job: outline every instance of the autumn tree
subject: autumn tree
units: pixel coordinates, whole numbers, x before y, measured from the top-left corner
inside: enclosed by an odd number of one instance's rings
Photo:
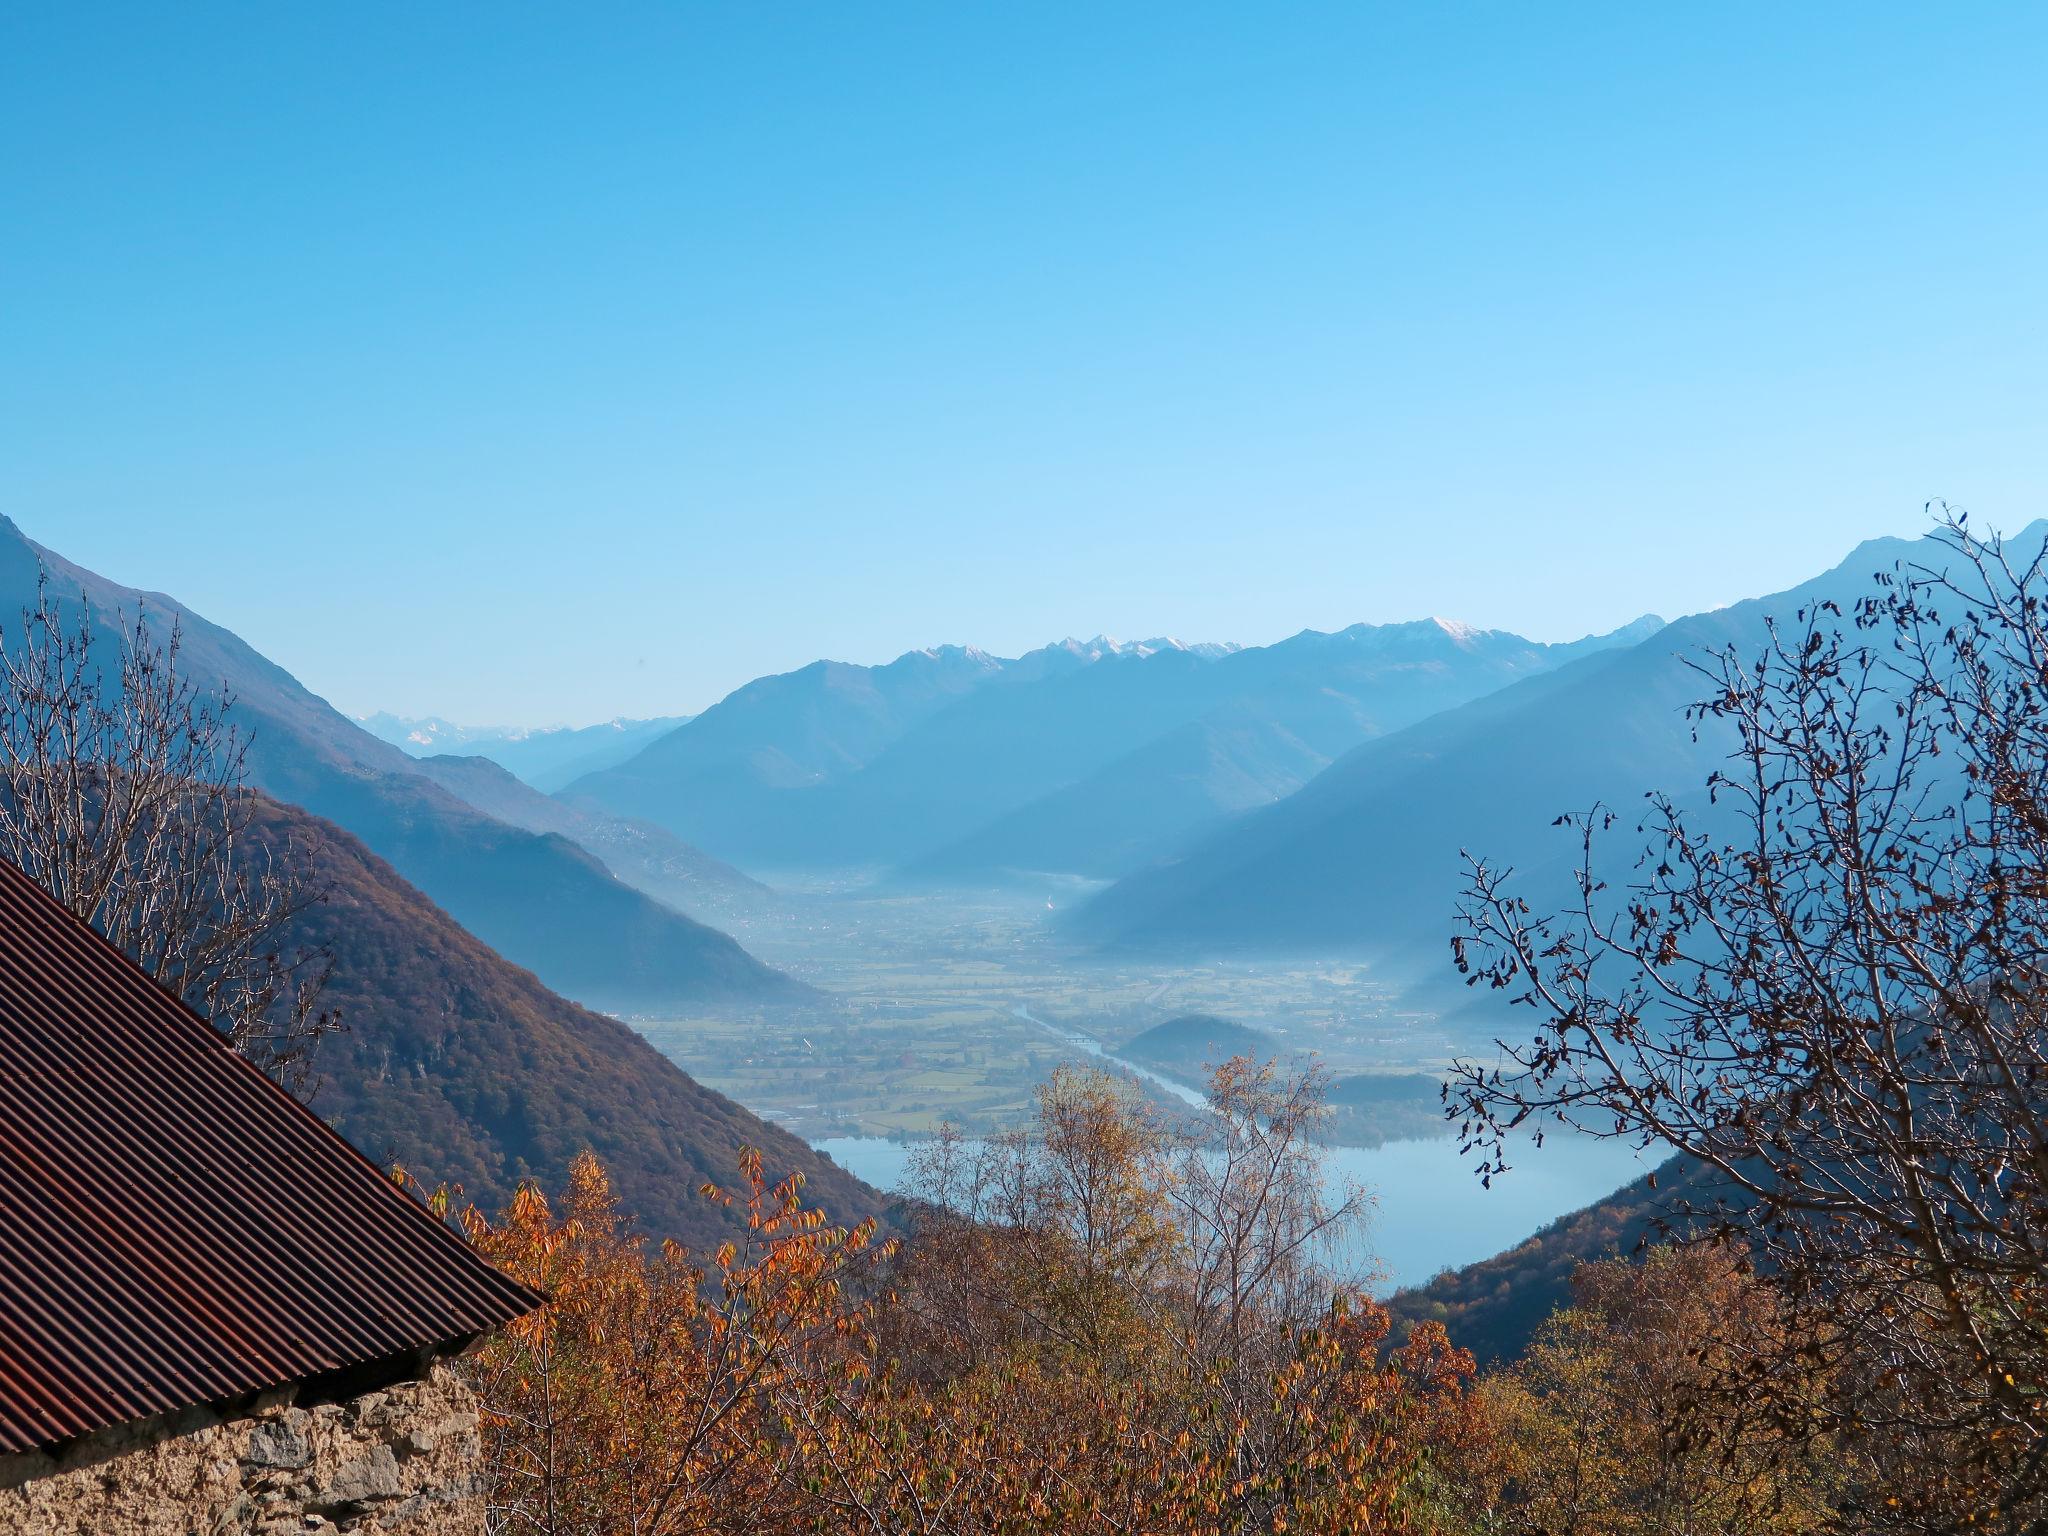
[[[1345,1283],[1334,1261],[1368,1209],[1364,1190],[1332,1187],[1326,1177],[1326,1150],[1315,1134],[1326,1115],[1327,1073],[1314,1064],[1284,1075],[1275,1064],[1238,1056],[1213,1069],[1207,1097],[1208,1115],[1199,1132],[1184,1139],[1177,1176],[1167,1191],[1185,1254],[1184,1349],[1190,1368],[1205,1375],[1240,1420],[1255,1426],[1268,1378],[1297,1332],[1315,1325]],[[1252,1462],[1260,1455],[1248,1436],[1237,1453]]]
[[[1711,652],[1691,659],[1703,683],[1695,720],[1735,746],[1697,804],[1657,795],[1641,824],[1648,853],[1613,885],[1602,868],[1613,812],[1571,818],[1583,857],[1576,901],[1553,915],[1535,910],[1504,869],[1473,864],[1456,958],[1472,980],[1531,1005],[1543,1021],[1534,1039],[1503,1043],[1503,1066],[1467,1072],[1453,1106],[1498,1167],[1508,1129],[1533,1115],[1680,1150],[1705,1167],[1718,1193],[1675,1212],[1684,1224],[1752,1252],[1790,1322],[1771,1347],[1728,1358],[1723,1404],[1793,1440],[1834,1439],[1885,1466],[1841,1518],[1857,1530],[2034,1530],[2048,1509],[2048,988],[2048,630],[2041,551],[2019,555],[1949,515],[1927,561],[1895,569],[1849,607],[1818,601],[1772,626],[1759,653]]]
[[[1169,1201],[1177,1170],[1169,1131],[1127,1081],[1104,1073],[1061,1066],[1037,1092],[1033,1121],[1014,1131],[972,1141],[949,1127],[914,1154],[909,1183],[921,1206],[901,1307],[892,1320],[892,1345],[919,1372],[951,1375],[976,1364],[1030,1353],[1056,1363],[1061,1356],[1112,1369],[1156,1363],[1161,1298],[1181,1251]]]
[[[803,1464],[779,1420],[783,1411],[866,1375],[865,1326],[868,1307],[845,1283],[886,1251],[873,1245],[875,1227],[835,1228],[801,1202],[798,1175],[769,1185],[757,1151],[740,1156],[741,1188],[734,1194],[707,1185],[705,1196],[739,1212],[744,1233],[701,1260],[671,1242],[651,1244],[623,1214],[603,1167],[587,1152],[576,1159],[558,1211],[535,1185],[523,1185],[498,1223],[468,1210],[464,1225],[481,1252],[504,1271],[547,1294],[550,1302],[492,1339],[473,1367],[482,1402],[490,1529],[534,1536],[653,1536],[794,1529]]]
[[[13,633],[0,632],[0,855],[14,863],[225,1033],[238,1051],[303,1095],[312,1088],[312,1047],[340,1022],[317,1007],[328,964],[320,952],[290,945],[284,936],[291,922],[319,897],[307,878],[311,849],[259,847],[249,834],[257,803],[246,781],[246,740],[232,722],[233,697],[223,688],[205,690],[182,669],[180,629],[160,639],[142,614],[103,621],[81,597],[69,613],[45,574]]]
[[[1721,1246],[1659,1247],[1640,1260],[1612,1259],[1582,1266],[1574,1277],[1574,1303],[1546,1320],[1521,1360],[1486,1383],[1479,1394],[1493,1429],[1457,1490],[1470,1506],[1523,1530],[1569,1536],[1784,1536],[1822,1529],[1847,1481],[1848,1451],[1829,1441],[1789,1438],[1746,1416],[1717,1411],[1717,1384],[1740,1374],[1740,1356],[1783,1347],[1786,1322],[1774,1293],[1745,1274],[1741,1260]]]
[[[1322,1114],[1322,1076],[1238,1058],[1212,1073],[1207,1114],[1193,1127],[1165,1124],[1123,1078],[1064,1068],[1041,1090],[1034,1124],[1004,1138],[941,1137],[918,1158],[916,1186],[924,1204],[900,1279],[901,1302],[881,1319],[888,1357],[902,1365],[895,1392],[866,1402],[915,1453],[901,1460],[845,1458],[873,1480],[848,1475],[837,1496],[847,1528],[965,1533],[1056,1530],[1207,1532],[1380,1530],[1426,1518],[1421,1474],[1432,1447],[1464,1433],[1471,1359],[1426,1330],[1390,1362],[1385,1311],[1346,1287],[1330,1261],[1364,1207],[1357,1191],[1329,1192],[1315,1130]]]

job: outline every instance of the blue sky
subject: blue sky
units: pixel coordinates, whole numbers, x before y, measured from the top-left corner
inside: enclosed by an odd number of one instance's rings
[[[748,677],[827,655],[865,661],[943,640],[1013,651],[1071,632],[1267,641],[1298,629],[1439,613],[1548,638],[1711,606],[1802,579],[1871,534],[1917,530],[1930,495],[2012,528],[2045,512],[2048,7],[692,4],[637,6],[8,6],[0,20],[0,509],[77,561],[180,597],[241,633],[340,705],[530,723],[697,709]]]

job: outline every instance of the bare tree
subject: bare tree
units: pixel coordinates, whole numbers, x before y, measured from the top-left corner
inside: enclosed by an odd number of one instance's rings
[[[918,1353],[943,1355],[949,1366],[992,1357],[1028,1338],[1038,1347],[1103,1365],[1122,1359],[1161,1314],[1181,1255],[1169,1200],[1175,1169],[1168,1131],[1127,1081],[1099,1072],[1061,1066],[1037,1091],[1032,1125],[971,1141],[949,1127],[915,1155],[910,1174],[923,1205],[910,1296],[915,1312],[945,1319]]]
[[[1271,1380],[1301,1336],[1327,1315],[1332,1298],[1350,1289],[1334,1260],[1362,1223],[1371,1204],[1365,1190],[1325,1179],[1327,1150],[1316,1135],[1327,1115],[1327,1070],[1312,1062],[1283,1073],[1276,1063],[1239,1055],[1211,1069],[1207,1116],[1184,1141],[1178,1176],[1168,1189],[1184,1252],[1183,1347],[1189,1373],[1218,1393],[1229,1418],[1243,1428],[1230,1447],[1239,1477],[1278,1473],[1293,1450],[1285,1425],[1271,1413]]]
[[[225,689],[205,693],[180,671],[180,631],[159,642],[143,615],[115,618],[112,665],[102,665],[103,640],[83,598],[70,618],[44,576],[15,636],[0,633],[0,855],[8,858],[227,1035],[236,1049],[297,1093],[312,1091],[311,1048],[339,1022],[316,1005],[329,968],[324,953],[284,943],[289,925],[318,899],[307,878],[313,847],[264,847],[251,833],[260,801],[246,783],[246,741],[228,719],[234,701]]]
[[[1370,1209],[1362,1188],[1332,1185],[1325,1177],[1326,1150],[1315,1134],[1326,1117],[1327,1070],[1314,1063],[1283,1074],[1275,1063],[1240,1055],[1212,1069],[1208,1115],[1184,1141],[1178,1177],[1168,1190],[1184,1247],[1191,1358],[1228,1379],[1249,1400],[1294,1334],[1326,1311],[1330,1296],[1347,1286],[1333,1261]]]
[[[1583,852],[1576,903],[1556,916],[1537,913],[1503,870],[1473,862],[1455,952],[1471,983],[1505,990],[1542,1013],[1543,1028],[1491,1070],[1468,1068],[1451,1104],[1493,1173],[1503,1165],[1507,1130],[1532,1116],[1673,1148],[1704,1164],[1719,1192],[1672,1210],[1690,1231],[1743,1239],[1798,1326],[1737,1342],[1716,1384],[1714,1411],[1766,1418],[1792,1443],[1836,1436],[1884,1469],[1843,1521],[1858,1530],[2048,1530],[2048,916],[2048,630],[2042,554],[2022,560],[1945,514],[1936,559],[1890,572],[1846,612],[1830,601],[1802,610],[1749,660],[1727,649],[1692,660],[1708,689],[1694,720],[1732,729],[1738,748],[1691,809],[1656,795],[1641,826],[1649,848],[1617,890],[1596,868],[1611,811],[1570,818]]]

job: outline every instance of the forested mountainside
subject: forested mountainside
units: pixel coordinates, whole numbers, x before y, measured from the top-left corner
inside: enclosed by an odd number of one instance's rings
[[[1737,644],[1753,655],[1767,639],[1770,619],[1788,624],[1801,606],[1831,600],[1847,608],[1870,591],[1873,574],[1930,554],[1927,540],[1878,539],[1863,544],[1835,569],[1793,589],[1677,621],[1632,646],[1587,657],[1359,746],[1291,796],[1169,850],[1151,867],[1127,876],[1072,913],[1073,933],[1094,945],[1163,952],[1355,953],[1381,960],[1390,978],[1441,983],[1449,974],[1444,952],[1463,875],[1462,850],[1514,869],[1538,907],[1568,900],[1578,849],[1571,835],[1551,829],[1558,815],[1604,803],[1623,818],[1610,854],[1625,867],[1638,850],[1629,834],[1649,789],[1696,796],[1729,747],[1728,728],[1689,720],[1685,711],[1708,685],[1687,661],[1705,648]],[[2039,545],[2048,525],[2038,524],[2012,543],[2016,559]]]
[[[1349,1145],[1375,1146],[1388,1141],[1435,1139],[1449,1136],[1454,1129],[1443,1116],[1442,1080],[1424,1072],[1374,1072],[1341,1077],[1331,1082],[1326,1093],[1331,1116],[1323,1132],[1330,1140]]]
[[[1284,1054],[1280,1041],[1269,1032],[1211,1014],[1185,1014],[1161,1022],[1132,1037],[1119,1049],[1123,1055],[1199,1079],[1206,1079],[1208,1068],[1240,1054],[1263,1060]]]
[[[1265,648],[1067,642],[1009,660],[958,647],[912,652],[881,668],[827,662],[749,684],[623,764],[570,785],[566,798],[653,821],[745,867],[882,863],[925,878],[983,880],[1021,870],[1119,874],[1169,838],[1287,793],[1355,744],[1514,681],[1640,636],[1659,622],[1647,618],[1612,634],[1558,646],[1436,620],[1304,633]]]
[[[242,640],[162,594],[126,587],[70,563],[0,519],[0,610],[33,604],[39,575],[47,575],[53,595],[73,613],[82,600],[111,647],[119,617],[146,613],[162,639],[175,619],[182,627],[180,670],[205,688],[225,687],[234,700],[233,718],[249,739],[249,778],[266,792],[346,827],[485,942],[533,969],[556,989],[591,1005],[635,1009],[711,1000],[753,1000],[798,994],[798,985],[755,959],[731,939],[618,880],[595,855],[564,837],[523,830],[486,815],[436,783],[400,750],[363,731]]]
[[[275,856],[311,854],[310,881],[327,896],[295,922],[289,942],[324,947],[334,963],[321,1006],[338,1010],[346,1032],[323,1038],[315,1061],[321,1083],[313,1107],[378,1161],[399,1163],[427,1183],[458,1182],[473,1201],[496,1210],[525,1177],[560,1184],[578,1153],[593,1150],[609,1164],[626,1205],[650,1232],[713,1244],[731,1230],[732,1218],[698,1196],[701,1182],[732,1180],[741,1147],[755,1146],[775,1173],[803,1172],[812,1201],[853,1220],[882,1209],[881,1197],[802,1142],[693,1080],[625,1025],[566,1000],[472,935],[348,832],[294,807],[265,800],[255,824],[255,850]]]

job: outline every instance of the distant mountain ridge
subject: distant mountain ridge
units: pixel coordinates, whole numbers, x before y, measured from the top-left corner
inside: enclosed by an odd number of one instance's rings
[[[731,939],[622,882],[592,853],[562,835],[527,831],[485,814],[433,781],[410,757],[351,722],[238,637],[162,594],[127,587],[66,561],[0,517],[0,612],[32,605],[40,572],[48,574],[53,596],[72,614],[85,602],[110,645],[117,614],[146,613],[159,635],[182,623],[184,674],[204,689],[227,688],[235,697],[234,720],[249,739],[248,767],[254,786],[353,832],[493,949],[537,972],[551,987],[586,1004],[627,1009],[669,1008],[680,1003],[751,1002],[804,995],[807,989],[759,962]]]
[[[1646,616],[1611,633],[1553,646],[1439,619],[1387,625],[1358,625],[1332,633],[1307,630],[1272,646],[1239,650],[1199,678],[1205,692],[1188,716],[1079,778],[1017,806],[953,842],[913,861],[912,871],[938,876],[983,874],[1002,869],[1038,869],[1107,879],[1143,867],[1187,835],[1291,794],[1353,746],[1519,680],[1655,633],[1662,621]],[[1126,719],[1143,721],[1142,707],[1133,707]]]
[[[620,880],[692,916],[756,913],[776,895],[769,888],[654,825],[580,808],[538,791],[487,756],[436,755],[416,759],[421,773],[486,815],[528,831],[565,837],[598,857]]]
[[[1525,891],[1542,907],[1570,900],[1577,848],[1551,825],[1558,815],[1603,803],[1624,817],[1608,849],[1615,868],[1625,869],[1640,849],[1633,816],[1649,789],[1703,800],[1702,785],[1729,745],[1726,734],[1703,722],[1698,741],[1684,711],[1708,686],[1682,658],[1732,641],[1753,655],[1772,616],[1790,622],[1797,608],[1825,599],[1849,609],[1882,570],[1941,553],[1929,540],[1879,539],[1862,544],[1834,569],[1794,589],[1681,619],[1634,644],[1578,656],[1565,664],[1356,746],[1288,798],[1169,846],[1152,866],[1127,875],[1070,915],[1071,932],[1096,946],[1165,952],[1351,953],[1374,959],[1389,979],[1449,984],[1448,948],[1464,850],[1517,870]],[[2038,547],[2048,524],[2036,524],[2012,543],[2015,551]]]
[[[913,651],[880,668],[825,662],[750,683],[616,767],[580,778],[561,793],[570,803],[654,822],[724,859],[755,870],[818,864],[898,866],[915,878],[986,880],[1026,869],[1107,877],[1137,866],[1166,840],[1291,792],[1350,746],[1518,679],[1639,638],[1661,622],[1649,616],[1612,634],[1556,646],[1440,620],[1303,633],[1267,647],[1071,639],[1006,660],[967,646]]]
[[[641,719],[618,718],[587,727],[462,726],[437,716],[405,717],[379,711],[356,719],[365,730],[416,758],[444,755],[486,757],[543,793],[550,793],[585,773],[594,772],[627,759],[646,744],[687,721],[689,715]]]

